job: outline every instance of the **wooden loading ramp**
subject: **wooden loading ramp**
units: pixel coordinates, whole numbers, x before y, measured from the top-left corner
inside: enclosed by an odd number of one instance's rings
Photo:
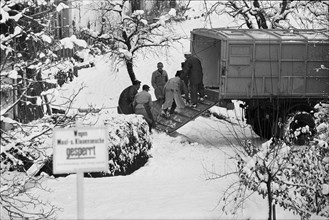
[[[157,124],[156,130],[163,131],[170,134],[172,133],[189,122],[193,120],[209,109],[213,106],[216,105],[217,102],[206,99],[203,101],[198,103],[198,107],[194,108],[187,106],[181,111],[180,112],[176,112],[169,117],[171,118],[166,118],[160,115],[161,109],[161,104],[157,101],[153,101],[152,111]]]

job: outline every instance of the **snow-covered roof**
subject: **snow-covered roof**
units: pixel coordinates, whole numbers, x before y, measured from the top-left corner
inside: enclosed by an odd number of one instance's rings
[[[316,41],[329,42],[329,31],[324,29],[307,30],[305,29],[283,30],[269,29],[237,29],[217,28],[211,29],[203,28],[198,29],[191,30],[191,33],[208,37],[222,40],[245,41],[306,41]]]

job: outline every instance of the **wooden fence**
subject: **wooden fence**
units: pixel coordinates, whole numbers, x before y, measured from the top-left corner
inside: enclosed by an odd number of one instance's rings
[[[55,53],[58,57],[59,58],[69,58],[73,57],[74,53],[75,53],[75,49],[62,49],[55,51]]]

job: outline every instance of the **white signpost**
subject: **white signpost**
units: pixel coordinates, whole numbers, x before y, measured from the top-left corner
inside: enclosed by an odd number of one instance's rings
[[[83,219],[83,178],[84,172],[93,172],[108,171],[108,148],[107,150],[108,135],[106,127],[77,127],[79,128],[59,129],[54,129],[53,136],[53,144],[54,148],[53,159],[53,170],[54,174],[73,173],[77,173],[77,203],[78,219]]]

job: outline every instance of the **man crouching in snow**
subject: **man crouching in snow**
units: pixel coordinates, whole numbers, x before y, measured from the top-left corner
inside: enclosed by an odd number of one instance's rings
[[[153,115],[151,111],[152,100],[151,96],[148,91],[149,91],[150,87],[147,85],[143,85],[142,87],[142,91],[138,92],[135,97],[133,104],[135,110],[135,114],[143,115],[149,126],[149,130],[151,133],[151,129],[155,127],[156,125]]]
[[[123,90],[121,94],[120,95],[118,103],[118,113],[121,114],[132,114],[134,113],[133,102],[136,94],[137,94],[140,87],[141,82],[139,80],[135,80],[132,85]]]

